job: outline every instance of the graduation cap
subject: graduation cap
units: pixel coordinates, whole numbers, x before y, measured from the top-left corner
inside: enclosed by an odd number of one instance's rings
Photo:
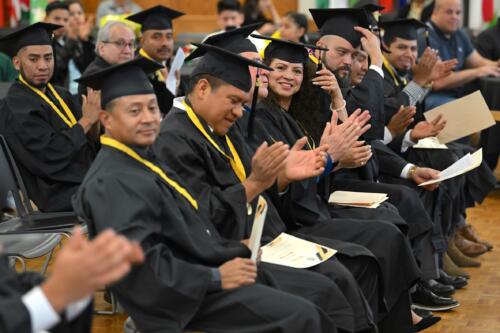
[[[39,22],[16,30],[0,38],[0,51],[1,51],[12,57],[16,56],[20,49],[27,46],[36,45],[52,45],[53,31],[62,27],[61,25]]]
[[[172,20],[176,18],[184,15],[184,13],[177,11],[161,5],[157,5],[157,6],[150,8],[135,14],[129,15],[126,19],[137,23],[141,25],[141,32],[153,29],[157,30],[161,30],[172,29]]]
[[[368,19],[372,30],[378,28],[378,14],[376,17],[375,13],[378,12],[382,11],[385,7],[369,3],[371,4],[366,4],[358,8],[364,9],[368,14]]]
[[[380,26],[383,30],[384,34],[383,38],[386,44],[394,38],[401,38],[407,40],[417,40],[418,36],[417,30],[419,29],[428,27],[425,24],[418,20],[414,19],[395,19],[397,20],[383,21],[380,22]]]
[[[203,56],[203,58],[198,64],[193,71],[192,76],[203,74],[211,75],[222,80],[227,83],[232,85],[241,90],[248,92],[251,90],[252,82],[248,66],[252,66],[258,68],[263,68],[271,71],[271,68],[263,64],[246,58],[222,48],[208,44],[192,43],[200,49],[199,56]]]
[[[324,51],[328,51],[328,49],[320,47],[313,45],[304,44],[286,40],[273,38],[260,35],[252,34],[251,37],[261,39],[269,40],[270,42],[266,48],[264,52],[264,58],[275,58],[283,60],[292,63],[306,63],[309,58],[309,53],[307,48],[312,49],[316,49]]]
[[[224,32],[212,35],[206,38],[202,43],[213,45],[227,50],[237,54],[244,52],[258,52],[258,51],[254,44],[247,38],[252,32],[261,27],[264,23],[254,23],[256,24],[247,25],[240,28],[234,29],[229,30]],[[186,59],[187,62],[198,57],[200,52],[204,53],[204,50],[195,49]]]
[[[361,34],[354,29],[354,27],[359,26],[368,29],[370,28],[369,14],[363,9],[355,8],[347,9],[343,8],[341,9],[309,9],[310,12],[320,32],[320,36],[333,35],[339,36],[350,42],[353,47],[358,47],[360,44]]]
[[[109,67],[94,73],[84,75],[75,81],[96,90],[101,90],[101,107],[104,109],[109,102],[119,97],[133,95],[150,94],[154,94],[154,90],[147,76],[146,75],[164,67],[162,65],[154,61],[142,57],[138,57],[130,61]]]

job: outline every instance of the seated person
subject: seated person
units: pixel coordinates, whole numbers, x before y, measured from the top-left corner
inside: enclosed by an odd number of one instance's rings
[[[116,64],[122,63],[133,59],[136,45],[134,32],[130,26],[120,21],[110,21],[100,28],[97,36],[95,52],[96,52],[96,57],[84,71],[82,74],[86,75]],[[86,93],[86,86],[80,83],[78,86],[78,97]]]
[[[432,91],[427,97],[425,101],[425,109],[428,110],[463,96],[464,92],[463,88],[467,84],[479,78],[489,76],[500,77],[500,71],[499,62],[490,60],[480,55],[474,48],[467,34],[460,27],[461,18],[463,10],[462,0],[437,0],[430,21],[428,22],[430,47],[437,50],[442,60],[449,60],[455,58],[459,61],[451,75],[435,81],[432,86]]]
[[[360,49],[353,53],[352,60],[350,80],[350,86],[356,86],[360,84],[364,77],[367,73],[369,68],[369,59],[368,54],[364,51]]]
[[[278,31],[279,35],[273,33],[273,37],[279,38],[296,42],[306,43],[306,36],[308,29],[308,23],[307,16],[301,13],[297,12],[287,12],[281,21],[281,25]]]
[[[272,0],[246,0],[243,6],[244,21],[242,25],[245,26],[256,23],[264,23],[258,30],[259,33],[265,35],[270,35],[274,33],[280,25],[281,19],[279,14]],[[272,15],[270,20],[266,15],[268,14]]]
[[[241,4],[238,0],[219,0],[217,4],[217,25],[219,30],[223,31],[227,30],[231,28],[238,28],[242,25],[244,18],[242,11]]]
[[[0,300],[0,332],[5,333],[35,333],[47,330],[56,333],[91,333],[92,312],[91,299],[94,292],[104,287],[119,280],[131,270],[131,265],[141,263],[144,259],[142,250],[138,244],[129,242],[125,237],[116,235],[112,230],[105,231],[92,241],[88,241],[84,236],[80,228],[76,228],[71,238],[57,254],[53,266],[52,272],[46,280],[37,273],[29,272],[17,274],[8,267],[7,258],[0,255],[0,292],[2,296]]]
[[[170,64],[173,58],[174,48],[173,25],[172,20],[183,15],[182,13],[164,6],[159,5],[127,17],[127,20],[141,24],[140,48],[137,51],[138,55],[157,62],[161,64],[165,67],[150,76],[150,80],[155,90],[162,115],[165,116],[171,108],[175,95],[166,88],[166,81]],[[175,73],[178,77],[177,83],[180,83],[180,73]]]
[[[88,86],[101,90],[103,111],[100,116],[107,133],[101,139],[103,147],[74,200],[75,210],[87,221],[93,236],[109,227],[124,235],[141,243],[145,253],[145,264],[137,267],[123,280],[112,287],[120,303],[131,316],[140,332],[181,331],[187,328],[211,332],[337,332],[331,317],[349,310],[338,306],[342,301],[341,294],[327,278],[309,272],[261,263],[258,268],[254,260],[248,259],[250,252],[242,242],[224,239],[207,220],[200,218],[198,202],[183,186],[174,172],[163,163],[157,160],[150,148],[159,133],[160,114],[155,95],[145,73],[158,70],[159,64],[140,57],[130,62],[108,68],[80,79]],[[225,53],[224,64],[228,70],[237,73],[248,73],[248,66],[262,65]],[[322,307],[317,306],[303,298],[267,286],[287,290],[286,286]],[[121,86],[115,82],[128,82]]]
[[[82,106],[63,88],[55,87],[49,82],[54,72],[54,56],[51,37],[52,32],[62,26],[43,23],[37,23],[11,33],[0,39],[0,49],[8,54],[20,73],[19,78],[10,88],[0,111],[0,134],[4,136],[13,154],[19,168],[30,198],[41,211],[68,211],[72,209],[70,201],[71,195],[76,191],[96,153],[95,135],[98,131],[99,95],[90,91]]]
[[[90,29],[80,28],[82,24],[76,21],[75,17],[70,18],[68,3],[57,0],[47,5],[46,10],[46,15],[44,22],[64,26],[59,29],[54,30],[54,39],[53,41],[55,64],[54,76],[50,79],[52,83],[67,89],[70,87],[70,79],[76,78],[90,63],[94,58],[94,44],[90,38]],[[76,93],[75,89],[72,93]]]

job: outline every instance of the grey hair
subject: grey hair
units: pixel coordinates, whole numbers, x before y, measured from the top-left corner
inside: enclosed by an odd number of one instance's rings
[[[100,28],[97,37],[95,49],[96,54],[98,54],[98,48],[101,43],[109,41],[110,35],[110,33],[113,27],[120,26],[128,30],[135,36],[135,33],[131,27],[125,23],[120,21],[115,21],[111,20],[113,21],[108,21],[105,25]]]

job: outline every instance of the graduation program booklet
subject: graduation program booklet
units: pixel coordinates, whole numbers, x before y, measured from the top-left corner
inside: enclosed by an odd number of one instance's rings
[[[412,146],[412,148],[417,149],[448,149],[448,148],[445,144],[441,144],[438,139],[437,137],[427,137],[429,138],[420,139],[417,144]]]
[[[177,81],[176,72],[180,72],[181,67],[184,63],[186,56],[182,48],[178,48],[177,52],[173,61],[170,67],[166,81],[166,86],[169,91],[175,96],[177,95]]]
[[[369,208],[373,209],[379,207],[381,203],[382,203],[388,199],[387,194],[383,193],[356,192],[349,191],[335,191],[330,195],[328,203],[344,206],[364,208]]]
[[[289,235],[285,233],[281,233],[279,236],[269,243],[262,247],[261,261],[274,264],[295,268],[307,268],[315,266],[331,258],[337,251],[328,247],[321,245]]]
[[[251,234],[249,242],[249,246],[251,251],[251,259],[255,261],[257,260],[259,252],[263,228],[268,208],[266,200],[261,196],[259,196],[253,223],[252,228]]]
[[[480,165],[483,159],[482,149],[480,149],[472,154],[469,153],[457,161],[446,169],[440,172],[440,176],[438,179],[432,180],[419,184],[419,186],[423,186],[436,183],[459,176],[476,168]]]
[[[437,138],[441,144],[445,144],[467,136],[497,124],[494,119],[480,91],[478,91],[435,108],[424,113],[425,119],[429,122],[433,121],[440,113],[447,122],[445,128],[438,134]]]

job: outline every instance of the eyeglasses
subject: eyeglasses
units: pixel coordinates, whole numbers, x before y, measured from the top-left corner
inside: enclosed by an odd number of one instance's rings
[[[133,50],[136,48],[136,44],[135,41],[127,42],[123,40],[118,40],[120,41],[103,41],[103,43],[108,44],[112,44],[118,48],[123,50],[124,49],[128,46],[129,48]]]

